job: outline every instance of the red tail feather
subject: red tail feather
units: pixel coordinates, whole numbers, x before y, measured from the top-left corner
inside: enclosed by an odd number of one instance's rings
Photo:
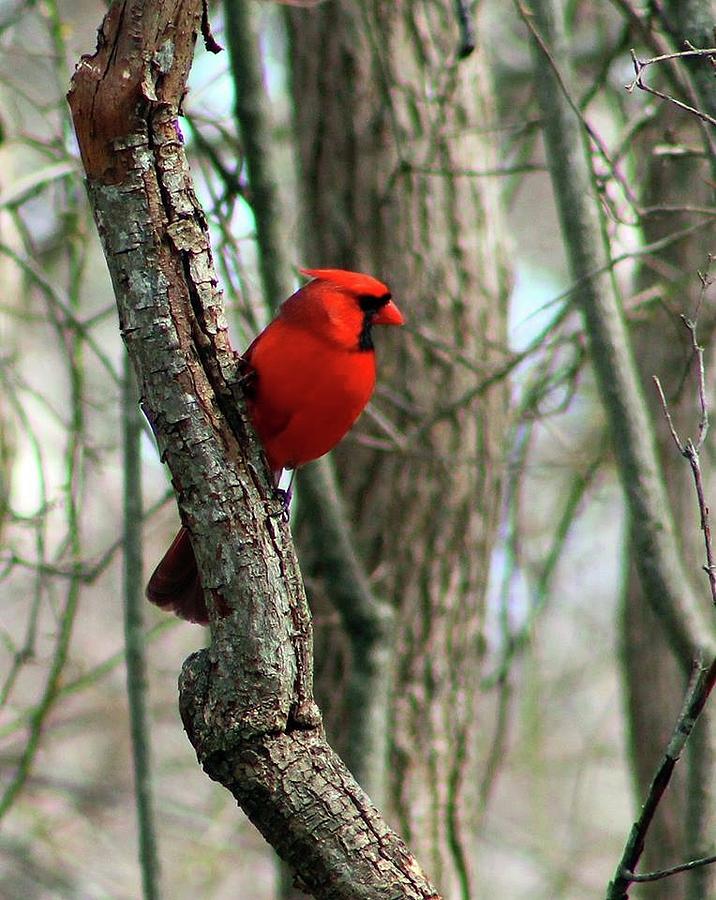
[[[204,625],[208,624],[208,614],[193,549],[186,529],[182,527],[149,580],[146,591],[147,598],[153,603],[168,611],[172,611],[185,620]]]

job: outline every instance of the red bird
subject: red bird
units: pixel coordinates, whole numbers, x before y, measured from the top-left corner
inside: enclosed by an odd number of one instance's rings
[[[372,325],[402,325],[404,320],[385,284],[368,275],[336,269],[303,269],[312,280],[283,303],[276,317],[252,343],[243,356],[254,372],[247,402],[252,421],[276,478],[284,468],[295,469],[327,453],[345,436],[368,402],[375,386],[376,370]],[[188,532],[182,528],[150,579],[147,588],[147,599],[187,620],[207,624],[208,615]]]

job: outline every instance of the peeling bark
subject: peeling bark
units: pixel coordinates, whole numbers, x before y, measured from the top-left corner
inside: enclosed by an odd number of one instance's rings
[[[69,98],[95,216],[115,290],[122,333],[137,374],[143,406],[172,474],[182,518],[192,537],[211,619],[211,645],[186,661],[180,681],[180,706],[185,727],[206,772],[229,789],[265,836],[292,867],[303,888],[321,898],[433,898],[438,896],[401,840],[393,834],[324,739],[321,720],[312,695],[312,631],[302,580],[280,501],[275,498],[261,449],[245,418],[240,367],[230,345],[204,217],[195,197],[176,119],[202,18],[201,0],[124,0],[113,4],[100,30],[96,54],[81,58],[73,79]]]

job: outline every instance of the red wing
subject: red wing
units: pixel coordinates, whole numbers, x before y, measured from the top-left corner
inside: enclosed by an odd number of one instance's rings
[[[275,321],[263,332],[256,337],[244,353],[243,358],[253,371],[253,378],[250,390],[246,393],[249,410],[255,430],[268,456],[270,465],[273,470],[281,470],[284,466],[285,460],[276,459],[272,451],[272,441],[284,431],[292,417],[292,412],[276,404],[270,402],[262,388],[260,372],[254,367],[253,354],[264,337],[277,327]],[[264,345],[264,350],[274,342],[270,339],[276,336],[269,334],[269,343]]]

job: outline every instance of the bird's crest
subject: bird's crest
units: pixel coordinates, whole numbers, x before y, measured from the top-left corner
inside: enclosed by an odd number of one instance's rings
[[[329,284],[358,296],[371,296],[390,299],[390,290],[384,283],[369,275],[341,269],[315,269],[303,268],[299,270],[302,274],[319,281]]]

